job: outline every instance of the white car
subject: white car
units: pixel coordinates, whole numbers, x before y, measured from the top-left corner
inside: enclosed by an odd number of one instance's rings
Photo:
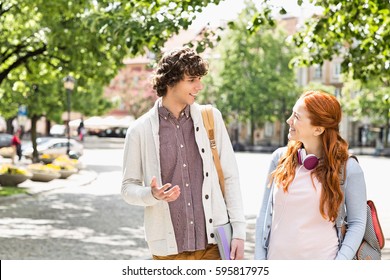
[[[41,138],[37,138],[37,150],[39,155],[45,154],[52,155],[63,155],[67,154],[68,139],[66,138],[41,137],[40,137]],[[83,155],[83,145],[74,139],[70,139],[70,156],[77,158]],[[31,141],[30,143],[26,144],[22,146],[22,151],[23,155],[27,158],[32,158],[33,149]]]

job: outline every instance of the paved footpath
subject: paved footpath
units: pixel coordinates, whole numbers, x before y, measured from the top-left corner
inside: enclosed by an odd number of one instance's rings
[[[150,259],[144,238],[143,229],[143,208],[125,204],[119,194],[121,171],[120,163],[110,163],[109,158],[120,158],[121,151],[111,150],[96,150],[103,160],[97,160],[87,152],[87,168],[64,180],[57,179],[47,183],[39,183],[28,180],[19,186],[29,188],[30,195],[17,196],[12,198],[0,198],[0,259],[116,259],[120,260],[131,259]],[[255,219],[261,197],[260,189],[264,179],[258,170],[266,170],[269,162],[269,155],[238,153],[237,158],[239,163],[247,223],[247,240],[245,250],[245,259],[253,259],[255,226]],[[380,198],[383,193],[376,191],[372,173],[374,169],[380,172],[380,168],[387,168],[390,161],[386,159],[367,158],[361,158],[361,165],[367,170],[366,178],[368,185],[375,187],[369,191],[370,196],[379,203],[381,218],[387,239],[386,247],[383,251],[383,259],[390,260],[389,216],[386,205]],[[380,182],[384,182],[382,178],[377,178]]]

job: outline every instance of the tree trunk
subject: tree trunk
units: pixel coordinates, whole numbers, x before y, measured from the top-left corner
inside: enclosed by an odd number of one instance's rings
[[[6,132],[10,134],[13,134],[14,133],[14,129],[12,123],[14,119],[15,118],[8,118],[10,119],[6,119],[6,125],[7,127]]]
[[[251,105],[250,112],[251,112],[250,117],[250,145],[253,146],[254,144],[254,132],[255,128],[253,112],[253,108]]]
[[[46,118],[46,123],[45,132],[46,136],[49,136],[50,134],[51,125],[51,121],[50,120]]]
[[[37,149],[37,144],[36,140],[37,136],[37,122],[39,119],[39,117],[35,115],[31,117],[31,131],[30,129],[31,134],[31,138],[33,149],[32,162],[35,163],[39,162],[39,155]]]

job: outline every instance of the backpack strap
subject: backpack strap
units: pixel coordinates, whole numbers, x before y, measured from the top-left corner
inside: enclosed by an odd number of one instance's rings
[[[213,155],[214,163],[218,174],[220,187],[222,192],[223,196],[225,196],[225,190],[224,177],[216,145],[214,131],[214,121],[213,110],[211,105],[206,105],[201,109],[203,121],[207,132],[210,143],[211,150]]]

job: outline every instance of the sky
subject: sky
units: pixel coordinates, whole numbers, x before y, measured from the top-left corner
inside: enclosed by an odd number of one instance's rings
[[[191,27],[193,29],[199,29],[203,27],[209,22],[212,27],[217,25],[223,20],[232,20],[236,18],[238,14],[244,7],[244,0],[224,0],[217,6],[213,4],[206,7],[202,13],[198,15],[196,19],[193,23]],[[289,15],[300,16],[304,18],[309,16],[318,9],[311,5],[308,0],[303,1],[302,7],[298,6],[296,0],[270,0],[276,6],[283,6],[286,10]]]

